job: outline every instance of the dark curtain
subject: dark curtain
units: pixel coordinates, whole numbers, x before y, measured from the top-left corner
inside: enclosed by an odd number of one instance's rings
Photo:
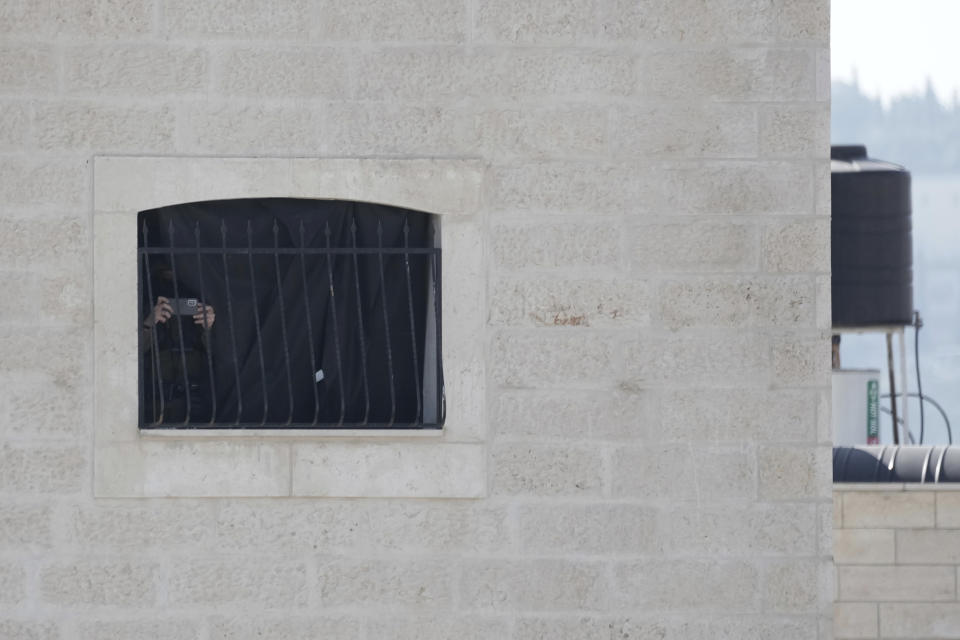
[[[148,425],[157,419],[158,394],[183,378],[182,371],[159,373],[166,385],[157,385],[155,349],[163,360],[173,353],[181,365],[186,359],[191,405],[190,412],[170,392],[163,423],[177,422],[231,424],[281,426],[288,424],[403,425],[417,423],[423,412],[421,405],[425,342],[431,274],[431,254],[402,255],[369,253],[337,255],[276,253],[273,249],[332,248],[433,248],[434,230],[429,214],[364,203],[283,199],[255,199],[194,203],[140,212],[139,247],[172,248],[171,253],[141,255],[141,319],[146,318],[157,296],[194,297],[214,307],[217,319],[207,335],[185,315],[157,327],[158,348],[149,341],[142,346],[143,422]],[[238,252],[200,253],[198,247],[209,249],[242,249]]]

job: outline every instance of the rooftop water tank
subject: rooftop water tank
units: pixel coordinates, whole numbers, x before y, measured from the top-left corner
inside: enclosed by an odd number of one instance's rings
[[[868,327],[911,324],[913,311],[911,206],[910,174],[903,166],[868,158],[865,146],[833,146],[831,150],[832,192],[832,310],[834,327]]]

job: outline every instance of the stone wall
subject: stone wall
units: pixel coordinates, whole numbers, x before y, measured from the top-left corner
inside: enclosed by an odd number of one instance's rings
[[[835,607],[835,636],[838,640],[858,638],[909,639],[918,638],[939,639],[960,638],[960,593],[957,588],[960,565],[960,493],[955,486],[881,484],[877,485],[836,485],[834,493],[834,551],[837,574],[837,603]]]
[[[828,0],[580,0],[280,0],[12,0],[0,4],[0,538],[0,637],[17,639],[488,638],[824,639],[831,637],[829,362]],[[452,409],[484,416],[485,492],[473,499],[225,498],[94,498],[94,352],[93,227],[94,155],[473,159],[485,166],[479,212],[483,325],[473,336],[483,357],[486,392],[477,407]]]

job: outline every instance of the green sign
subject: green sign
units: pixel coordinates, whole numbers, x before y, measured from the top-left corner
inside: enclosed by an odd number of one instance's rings
[[[868,380],[867,385],[867,410],[866,414],[867,444],[879,444],[879,384],[877,380]]]

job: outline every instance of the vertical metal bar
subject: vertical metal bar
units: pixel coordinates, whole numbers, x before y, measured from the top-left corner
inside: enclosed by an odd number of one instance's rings
[[[359,268],[358,253],[354,250],[353,254],[354,275],[355,291],[357,303],[357,319],[358,323],[361,354],[361,366],[365,407],[363,420],[361,424],[366,424],[369,418],[370,402],[366,360],[367,360],[365,339],[364,335],[362,302],[359,278]],[[357,232],[356,215],[355,210],[351,223],[352,248],[357,250],[357,240],[356,236]]]
[[[331,230],[328,221],[325,225],[325,232],[327,267],[329,291],[329,301],[334,343],[335,359],[337,368],[340,404],[340,412],[337,426],[341,427],[345,419],[345,393],[342,363],[342,358],[337,316],[334,280],[333,256],[331,252]],[[362,336],[362,316],[359,325]]]
[[[377,256],[379,269],[380,289],[382,304],[387,360],[391,408],[390,418],[387,427],[392,427],[395,420],[396,406],[394,375],[390,328],[387,308],[388,304],[384,272],[383,249],[383,232],[382,219],[378,219],[377,224],[378,251]]]
[[[184,340],[182,324],[177,316],[176,323],[179,338],[180,356],[185,391],[186,407],[184,422],[184,426],[189,426],[191,413],[190,384],[188,375],[184,345]],[[179,294],[178,279],[175,262],[175,256],[173,251],[174,245],[174,225],[171,219],[168,226],[170,256],[174,293],[174,297],[179,301]]]
[[[405,269],[408,309],[411,337],[411,343],[413,363],[413,374],[417,403],[417,409],[412,426],[422,425],[422,403],[420,379],[419,360],[417,350],[417,338],[412,296],[412,289],[409,256],[409,227],[408,218],[405,216],[403,228],[403,244],[404,250],[403,257]]]
[[[222,257],[224,272],[228,319],[235,376],[235,390],[237,398],[237,411],[235,424],[239,424],[242,412],[242,387],[241,389],[238,355],[235,332],[231,290],[229,275],[229,268],[226,251],[227,245],[227,232],[225,220],[221,220],[220,230],[221,234],[223,252]]]
[[[160,409],[158,418],[154,410],[154,425],[163,423],[165,409],[159,355],[159,346],[156,331],[156,320],[153,316],[153,312],[156,302],[153,297],[152,280],[149,261],[149,255],[147,251],[143,251],[144,265],[146,272],[146,278],[151,324],[149,328],[152,341],[151,356],[151,361],[155,366],[155,372],[154,387],[159,390],[154,397],[154,409],[156,405],[156,397],[159,396]],[[144,249],[148,249],[148,233],[146,220],[143,221],[143,233]]]
[[[197,252],[196,252],[198,275],[200,286],[200,295],[201,303],[204,305],[202,326],[204,334],[204,348],[206,355],[210,385],[209,393],[211,404],[211,413],[210,424],[213,425],[216,420],[216,387],[213,370],[210,337],[210,328],[207,323],[206,308],[207,300],[205,294],[204,282],[203,278],[200,239],[200,235],[199,220],[195,224],[194,232]]]
[[[310,353],[311,370],[314,376],[314,380],[312,386],[314,401],[314,411],[313,418],[311,425],[316,426],[319,415],[319,398],[317,388],[318,381],[315,378],[318,369],[316,365],[315,347],[314,345],[311,312],[311,308],[309,296],[309,288],[306,275],[305,256],[305,228],[302,218],[299,223],[300,250],[299,254],[302,280],[302,288],[306,315],[308,346]]]
[[[287,332],[285,308],[283,292],[283,287],[280,270],[279,257],[279,239],[278,241],[279,228],[277,219],[275,217],[273,226],[274,246],[274,260],[281,325],[281,333],[283,345],[285,367],[287,378],[287,384],[289,408],[288,417],[286,424],[288,425],[292,423],[294,406],[288,337]]]
[[[252,222],[247,220],[248,261],[251,281],[252,304],[255,323],[259,361],[262,383],[264,411],[261,422],[261,426],[265,425],[268,414],[268,398],[267,383],[260,322],[259,315],[259,308],[256,291],[252,246]]]
[[[909,393],[908,388],[907,365],[905,341],[905,329],[901,326],[898,332],[899,338],[900,372],[901,380],[901,408],[903,423],[903,440],[905,444],[911,444],[912,436],[910,430],[910,425],[908,399]],[[923,401],[921,397],[920,404],[922,406]]]
[[[433,242],[436,252],[431,255],[431,267],[433,274],[432,282],[434,289],[434,307],[436,331],[437,377],[437,423],[442,423],[445,418],[445,391],[443,378],[442,359],[442,276],[441,272],[442,260],[441,248],[437,245],[441,238],[438,218],[434,216],[433,231]]]
[[[896,386],[894,368],[892,338],[892,334],[888,331],[886,334],[887,360],[888,371],[890,390],[890,400],[892,420],[893,442],[896,445],[900,443],[899,434],[899,426],[896,397]]]

